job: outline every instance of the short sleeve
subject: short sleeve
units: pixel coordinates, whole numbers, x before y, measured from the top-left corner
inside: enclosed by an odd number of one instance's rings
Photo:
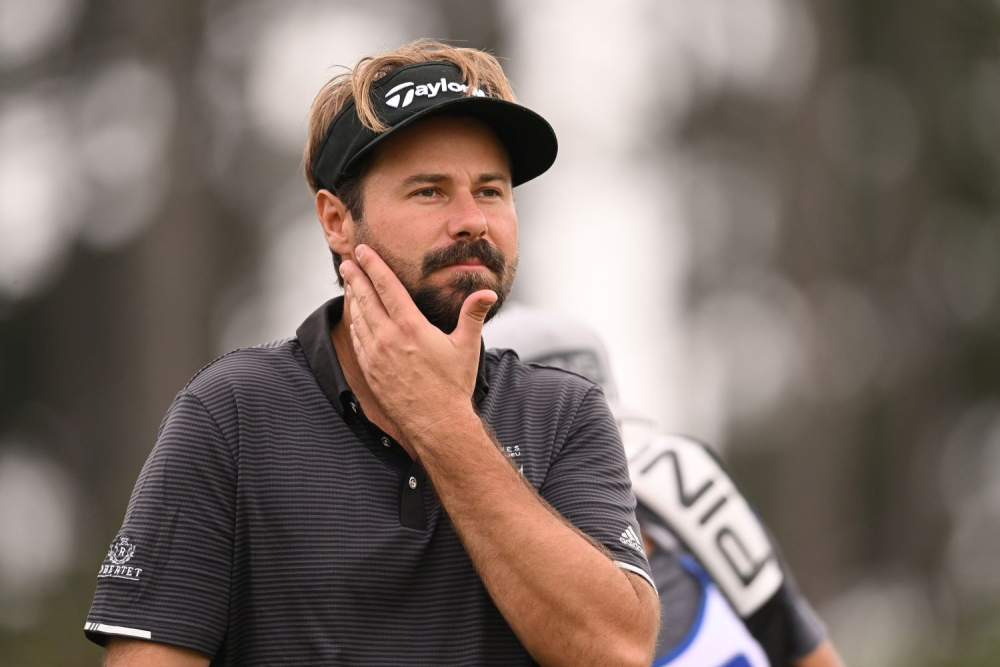
[[[583,532],[609,550],[615,562],[620,568],[642,576],[655,589],[635,514],[636,501],[631,489],[627,463],[618,427],[601,390],[595,386],[586,393],[572,420],[572,425],[565,441],[554,453],[554,458],[539,492],[558,512]]]
[[[182,391],[171,406],[160,429],[158,439],[136,482],[121,529],[115,536],[97,574],[97,588],[85,628],[87,638],[104,646],[110,636],[127,636],[192,648],[212,658],[220,646],[227,627],[233,545],[236,487],[236,469],[233,454],[214,419],[195,395]]]

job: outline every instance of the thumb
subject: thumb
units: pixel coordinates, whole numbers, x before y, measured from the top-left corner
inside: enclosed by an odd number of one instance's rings
[[[469,340],[474,340],[478,343],[485,319],[490,309],[498,299],[498,295],[490,290],[480,290],[468,296],[463,304],[455,331],[452,336],[460,342],[465,342]]]

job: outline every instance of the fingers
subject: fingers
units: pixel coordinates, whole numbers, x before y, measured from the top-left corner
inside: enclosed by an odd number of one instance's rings
[[[498,301],[498,295],[490,290],[480,290],[468,296],[463,303],[457,326],[450,338],[461,344],[474,345],[478,347],[483,325],[491,307]]]
[[[353,296],[353,288],[349,285],[345,283],[345,296],[348,300],[350,304],[349,308],[351,320],[350,330],[353,338],[355,335],[363,347],[369,347],[373,341],[374,335],[371,327],[367,319],[364,315],[361,306]]]
[[[388,319],[389,315],[384,306],[380,297],[366,274],[352,260],[345,260],[341,265],[340,270],[344,280],[345,298],[349,305],[352,321],[356,321],[360,318],[364,319],[369,329],[373,331],[378,329],[380,325]]]
[[[356,326],[352,323],[350,326],[350,335],[353,349],[359,365],[367,377],[369,370],[368,358],[363,345],[357,333]]]
[[[357,260],[390,317],[397,322],[403,318],[417,314],[417,309],[405,288],[394,273],[376,252],[367,245],[361,244],[356,247],[355,254]]]
[[[354,290],[345,278],[345,300],[349,306],[347,310],[350,316],[349,334],[355,357],[365,377],[369,377],[371,371],[369,349],[374,349],[374,335],[360,304],[354,296]]]

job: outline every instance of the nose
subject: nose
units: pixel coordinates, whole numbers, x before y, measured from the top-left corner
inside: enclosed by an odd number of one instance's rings
[[[472,241],[477,240],[485,235],[488,229],[488,225],[485,215],[478,205],[472,193],[464,193],[452,200],[448,228],[448,232],[451,238]]]

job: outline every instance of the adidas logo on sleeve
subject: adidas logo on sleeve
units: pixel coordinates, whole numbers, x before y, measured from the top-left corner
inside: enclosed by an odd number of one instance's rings
[[[632,548],[641,553],[645,553],[641,539],[630,525],[620,536],[620,541],[627,546]]]

